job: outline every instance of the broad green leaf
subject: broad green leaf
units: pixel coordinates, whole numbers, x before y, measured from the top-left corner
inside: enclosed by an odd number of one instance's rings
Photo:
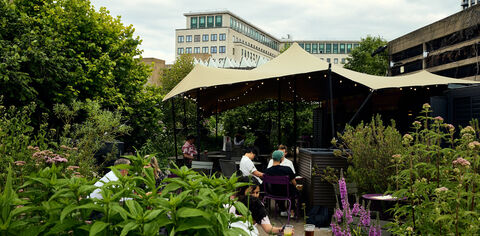
[[[162,214],[162,210],[153,210],[149,212],[148,212],[146,216],[145,217],[145,221],[148,222],[155,219],[161,212]]]
[[[234,205],[236,209],[240,214],[241,215],[245,216],[248,215],[249,211],[249,210],[242,202],[238,201],[234,202]]]
[[[131,230],[134,230],[140,226],[136,223],[137,222],[132,221],[128,223],[124,226],[122,231],[121,232],[120,236],[124,236],[128,234]]]
[[[77,205],[72,204],[67,206],[62,210],[60,217],[60,221],[63,222],[63,220],[64,220],[66,216],[76,209],[77,209]]]
[[[108,226],[109,226],[109,223],[107,223],[100,221],[95,221],[95,222],[90,229],[89,236],[94,236],[101,232]]]
[[[193,229],[202,229],[211,228],[212,226],[211,222],[205,220],[204,218],[200,217],[192,217],[194,218],[189,218],[182,221],[178,224],[177,232],[182,231]]]
[[[208,217],[206,212],[203,211],[198,209],[185,207],[181,207],[177,212],[177,216],[183,218],[195,217],[200,216],[207,218]]]

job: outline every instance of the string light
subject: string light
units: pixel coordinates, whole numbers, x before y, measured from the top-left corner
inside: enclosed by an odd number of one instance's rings
[[[400,90],[403,90],[403,88],[400,88]]]
[[[308,76],[308,79],[311,79],[311,76]]]
[[[341,80],[338,82],[342,83],[344,81]]]

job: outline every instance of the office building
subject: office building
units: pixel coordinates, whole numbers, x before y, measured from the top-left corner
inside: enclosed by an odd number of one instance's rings
[[[156,86],[160,86],[161,84],[160,78],[164,69],[167,68],[167,67],[164,60],[159,59],[155,58],[142,58],[142,63],[143,63],[150,67],[152,71],[150,76],[148,77],[147,84]]]
[[[467,8],[475,5],[480,3],[480,0],[460,0],[461,2],[461,6],[463,10],[467,9]]]
[[[282,48],[287,44],[294,42],[298,42],[304,49],[317,56],[333,64],[341,64],[346,62],[346,58],[351,49],[358,45],[359,41],[332,41],[279,39],[247,21],[228,11],[210,11],[206,12],[185,13],[186,21],[186,29],[176,29],[175,38],[175,49],[176,57],[182,54],[187,54],[200,55],[209,54],[211,58],[206,61],[203,59],[198,59],[202,64],[209,65],[213,63],[215,67],[241,67],[255,67],[279,55]]]
[[[403,74],[411,73],[423,69],[436,74],[449,77],[475,80],[479,80],[480,28],[480,4],[477,4],[464,10],[438,21],[400,37],[389,42],[388,46],[390,61],[389,74],[393,76]]]

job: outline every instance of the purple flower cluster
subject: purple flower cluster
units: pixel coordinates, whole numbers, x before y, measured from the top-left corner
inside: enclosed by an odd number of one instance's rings
[[[363,206],[358,203],[354,204],[351,210],[348,201],[348,196],[345,179],[342,177],[339,181],[339,188],[342,205],[342,210],[338,207],[335,211],[331,224],[332,232],[334,236],[351,236],[351,227],[360,228],[362,232],[371,236],[381,236],[381,228],[377,225],[372,224],[370,216],[370,211]],[[359,217],[359,221],[357,226],[352,225],[354,216]]]

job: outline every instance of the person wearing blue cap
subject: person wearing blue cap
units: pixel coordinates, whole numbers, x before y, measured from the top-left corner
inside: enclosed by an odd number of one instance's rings
[[[290,167],[280,165],[284,158],[284,151],[277,150],[272,153],[273,166],[265,170],[264,174],[270,176],[288,176],[290,180],[291,184],[289,188],[290,190],[290,196],[294,196],[298,194],[296,187],[295,175]],[[275,195],[282,196],[287,196],[286,189],[279,185],[271,185],[271,193]],[[288,213],[286,212],[285,201],[278,201],[278,203],[282,216],[287,216]],[[291,209],[294,209],[295,209],[295,201],[292,201]],[[293,216],[293,210],[290,215]]]

